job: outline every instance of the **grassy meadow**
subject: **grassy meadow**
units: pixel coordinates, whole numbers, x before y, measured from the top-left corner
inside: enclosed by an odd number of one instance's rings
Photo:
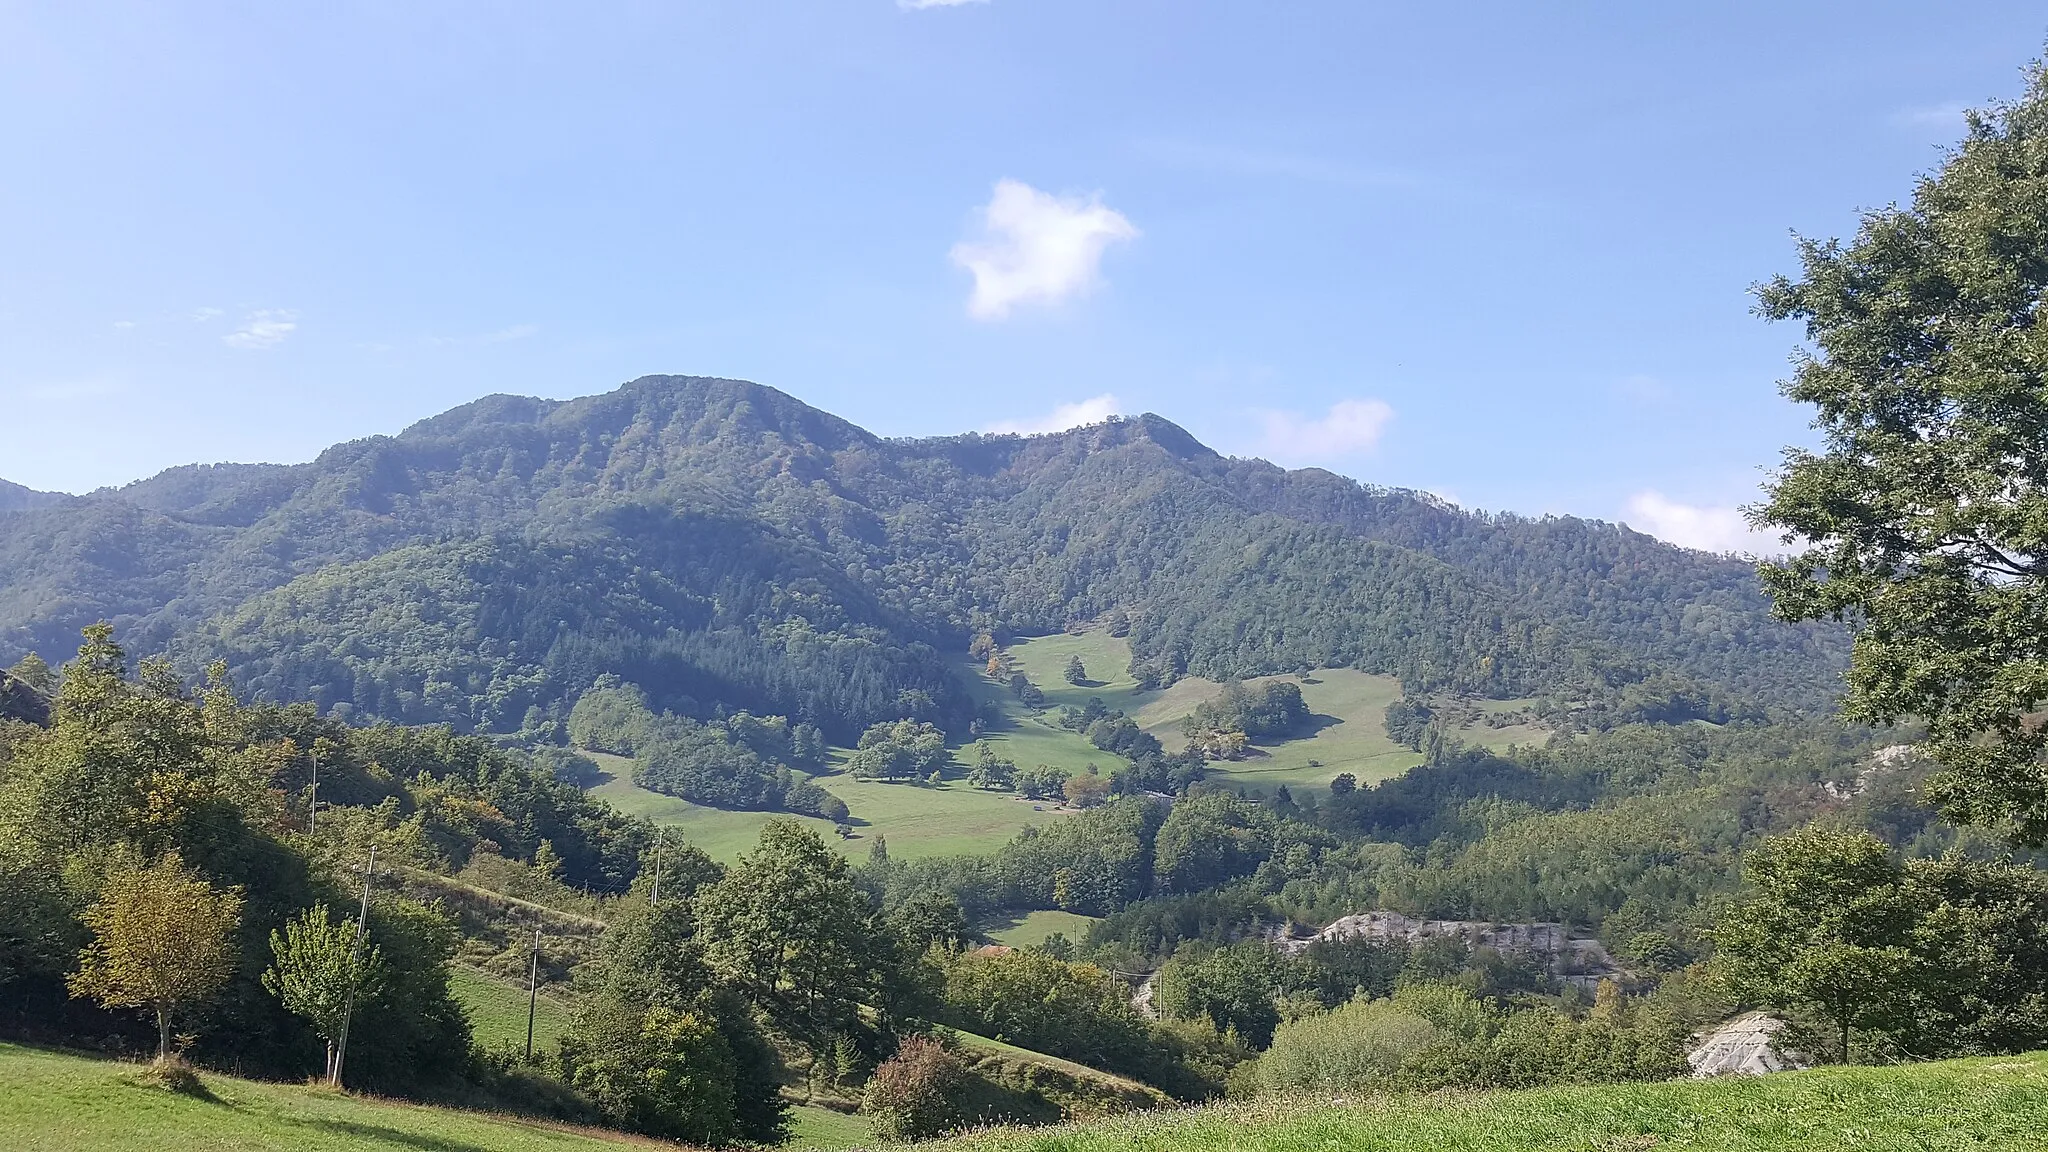
[[[1131,653],[1126,641],[1099,630],[1017,640],[1007,650],[1016,666],[1044,691],[1049,705],[1039,713],[1026,708],[979,666],[962,659],[961,678],[976,700],[995,702],[1003,717],[984,737],[996,751],[1022,767],[1050,765],[1078,772],[1092,762],[1108,773],[1123,762],[1053,720],[1059,705],[1083,706],[1091,697],[1131,715],[1172,750],[1185,744],[1179,723],[1195,706],[1223,691],[1220,683],[1190,676],[1164,690],[1142,691],[1127,671]],[[1315,730],[1296,738],[1258,746],[1245,760],[1211,764],[1210,779],[1262,793],[1286,784],[1291,790],[1324,790],[1332,777],[1348,771],[1365,785],[1398,775],[1419,762],[1421,756],[1390,741],[1383,726],[1385,708],[1402,695],[1397,680],[1347,669],[1325,669],[1297,681],[1316,720]],[[1025,802],[1010,794],[983,792],[956,778],[937,786],[882,783],[836,774],[819,777],[819,784],[849,804],[855,836],[840,840],[831,821],[797,816],[850,856],[864,855],[877,835],[886,837],[892,854],[903,858],[985,852],[1027,827],[1060,817],[1057,804]],[[781,813],[716,810],[638,787],[632,781],[630,759],[591,753],[606,775],[588,791],[623,811],[670,827],[717,860],[729,861],[754,845],[761,826]],[[1548,732],[1526,724],[1496,729],[1479,722],[1457,731],[1460,739],[1489,748],[1541,741]],[[1068,659],[1080,656],[1089,676],[1082,685],[1067,684],[1063,674]],[[955,774],[964,777],[973,756],[971,743],[953,750]],[[1475,702],[1479,714],[1513,710],[1527,702]]]
[[[878,835],[886,837],[891,855],[904,858],[985,852],[1011,838],[1024,827],[1056,819],[1062,813],[1052,805],[1030,803],[1010,794],[979,790],[956,778],[937,786],[858,780],[846,775],[827,775],[817,781],[848,804],[855,836],[840,840],[831,821],[795,816],[850,856],[864,856]],[[754,846],[763,823],[787,813],[732,811],[705,807],[639,787],[630,778],[631,761],[621,757],[595,755],[606,777],[588,791],[623,811],[668,826],[715,859],[728,862]]]
[[[1018,640],[1007,649],[1015,665],[1046,693],[1049,705],[1045,718],[1035,717],[972,666],[967,679],[981,698],[999,701],[1011,726],[990,736],[992,743],[1012,745],[1008,754],[1020,764],[1043,763],[1076,768],[1091,760],[1107,768],[1117,760],[1049,721],[1052,709],[1064,704],[1082,706],[1091,696],[1129,714],[1171,750],[1185,746],[1180,722],[1197,706],[1222,692],[1221,682],[1190,676],[1161,691],[1142,692],[1126,670],[1130,659],[1129,643],[1100,630]],[[1265,793],[1283,784],[1294,790],[1324,790],[1333,776],[1349,771],[1364,785],[1396,776],[1420,762],[1420,755],[1391,741],[1384,729],[1385,708],[1403,695],[1397,679],[1341,668],[1320,670],[1305,678],[1293,678],[1317,722],[1313,731],[1292,739],[1259,745],[1245,760],[1211,764],[1211,779]],[[1497,728],[1478,723],[1457,729],[1456,736],[1467,743],[1490,748],[1547,740],[1548,731],[1528,724]],[[1062,674],[1071,656],[1080,656],[1090,677],[1085,685],[1068,685]],[[1528,701],[1478,701],[1475,708],[1481,715],[1518,710]],[[1248,687],[1281,677],[1246,680]]]
[[[932,1152],[1585,1152],[2014,1152],[2048,1146],[2048,1054],[1888,1067],[1832,1068],[1759,1077],[1630,1085],[1568,1086],[1510,1092],[1364,1098],[1275,1098],[1182,1111],[1136,1113],[1083,1125],[1037,1130],[992,1130],[924,1146]]]
[[[314,1087],[256,1082],[203,1073],[211,1099],[173,1093],[146,1080],[144,1066],[0,1044],[0,1146],[11,1152],[161,1152],[190,1149],[231,1149],[241,1152],[549,1152],[665,1146],[613,1134],[581,1131],[513,1118],[342,1095]]]
[[[1055,910],[1038,910],[1010,914],[1000,919],[983,923],[978,928],[991,939],[1014,948],[1040,944],[1055,933],[1064,935],[1068,940],[1078,943],[1097,918],[1077,913]]]
[[[451,989],[468,1016],[476,1042],[484,1048],[523,1048],[526,1040],[528,993],[523,984],[514,984],[474,968],[457,965],[451,972]],[[545,991],[534,1001],[534,1044],[537,1052],[551,1045],[568,1029],[574,1009],[558,995]]]

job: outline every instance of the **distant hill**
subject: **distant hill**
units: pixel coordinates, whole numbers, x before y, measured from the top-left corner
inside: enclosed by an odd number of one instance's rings
[[[597,675],[616,672],[674,711],[745,708],[813,719],[841,740],[871,721],[911,714],[961,729],[974,709],[949,660],[978,631],[1029,635],[1120,616],[1142,678],[1242,676],[1341,665],[1397,676],[1412,688],[1582,703],[1634,698],[1679,719],[1739,701],[1812,709],[1829,700],[1847,651],[1842,631],[1774,623],[1748,563],[1684,550],[1602,521],[1470,514],[1422,494],[1219,455],[1154,414],[1048,435],[886,440],[768,387],[718,378],[645,377],[609,393],[564,402],[492,395],[386,436],[335,445],[310,464],[198,466],[0,518],[0,663],[33,649],[54,660],[69,653],[81,624],[107,617],[136,651],[167,649],[192,668],[219,656],[256,692],[396,719],[508,732],[551,724]]]
[[[71,499],[68,495],[61,493],[40,492],[5,480],[0,480],[0,513],[19,511],[50,506]]]

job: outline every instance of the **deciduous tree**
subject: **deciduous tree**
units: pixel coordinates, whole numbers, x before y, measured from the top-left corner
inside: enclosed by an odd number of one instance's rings
[[[68,982],[73,995],[93,998],[110,1008],[141,1008],[153,1013],[158,1027],[160,1062],[170,1057],[172,1024],[180,1012],[211,997],[232,977],[235,955],[232,938],[238,925],[242,899],[239,890],[219,890],[185,867],[174,853],[152,865],[116,867],[83,918],[95,938],[80,954],[80,967]]]
[[[1916,716],[1928,724],[1930,753],[1948,769],[1929,786],[1949,816],[1961,821],[2004,826],[2029,845],[2048,842],[2048,727],[2029,719],[2048,697],[2048,486],[2048,330],[2040,314],[2048,295],[2048,72],[2036,65],[2024,98],[1970,115],[1968,133],[1937,172],[1919,181],[1910,204],[1867,213],[1853,242],[1802,240],[1800,278],[1780,277],[1759,288],[1760,312],[1769,319],[1801,321],[1813,352],[1802,356],[1784,394],[1815,409],[1821,450],[1790,449],[1755,520],[1803,543],[1803,552],[1761,570],[1781,617],[1849,619],[1858,626],[1844,712],[1852,719],[1882,724]]]

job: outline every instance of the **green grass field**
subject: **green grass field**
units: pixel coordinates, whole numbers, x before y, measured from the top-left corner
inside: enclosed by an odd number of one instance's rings
[[[856,1114],[845,1114],[814,1105],[797,1105],[790,1111],[790,1140],[784,1147],[794,1150],[815,1150],[819,1152],[834,1152],[861,1147],[873,1142],[873,1124],[867,1117]]]
[[[1619,1152],[1999,1152],[2048,1147],[2048,1054],[1881,1068],[1828,1069],[1763,1077],[1644,1085],[1572,1086],[1514,1092],[1334,1100],[1326,1098],[1273,1099],[1177,1112],[1135,1113],[1090,1124],[1032,1131],[993,1130],[927,1146],[933,1152]]]
[[[526,1039],[528,996],[524,985],[515,985],[476,969],[458,966],[452,972],[451,989],[469,1017],[476,1042],[484,1048],[510,1047],[523,1049]],[[537,1052],[550,1046],[568,1029],[573,1011],[566,1001],[544,990],[534,1003],[534,1044]]]
[[[1223,689],[1219,682],[1187,677],[1164,691],[1141,692],[1126,670],[1131,655],[1127,642],[1100,630],[1017,640],[1007,650],[1015,664],[1047,694],[1048,708],[1034,713],[969,660],[960,662],[961,679],[977,701],[994,701],[1004,717],[985,737],[996,751],[1022,767],[1048,764],[1077,772],[1094,762],[1107,774],[1124,762],[1052,721],[1058,705],[1083,706],[1092,696],[1134,717],[1171,749],[1182,745],[1181,718]],[[1397,680],[1346,669],[1327,669],[1298,682],[1318,724],[1312,735],[1262,746],[1244,760],[1211,764],[1210,779],[1264,793],[1284,784],[1293,790],[1326,790],[1329,779],[1347,771],[1365,785],[1398,775],[1419,762],[1421,756],[1390,741],[1384,730],[1384,709],[1401,695]],[[886,836],[892,854],[903,858],[987,852],[1023,829],[1061,816],[1058,806],[974,789],[958,778],[937,787],[863,781],[827,774],[818,783],[848,803],[857,835],[840,841],[831,822],[800,817],[849,856],[864,856],[876,835]],[[623,811],[669,826],[716,859],[727,862],[754,845],[762,825],[779,814],[712,809],[640,788],[630,778],[631,760],[593,752],[606,776],[588,791]],[[1466,742],[1494,748],[1546,739],[1547,731],[1527,726],[1496,728],[1475,724],[1457,732]],[[1090,677],[1082,686],[1063,679],[1066,661],[1080,656]],[[954,773],[964,776],[973,755],[971,743],[954,750]],[[1510,711],[1526,702],[1479,702],[1480,712]]]
[[[832,822],[798,816],[849,856],[865,856],[877,835],[886,836],[891,854],[900,858],[986,852],[1011,838],[1024,827],[1056,819],[1061,813],[1050,805],[1034,805],[1010,794],[981,791],[956,778],[938,786],[882,783],[832,774],[817,781],[848,804],[856,836],[841,841]],[[729,861],[755,845],[761,826],[780,813],[730,811],[705,807],[638,787],[631,780],[629,759],[595,755],[607,777],[588,791],[628,814],[641,816],[677,830],[685,839],[718,860]]]
[[[214,1100],[176,1094],[145,1082],[141,1066],[0,1044],[0,1146],[11,1152],[162,1152],[192,1149],[230,1149],[240,1152],[574,1152],[653,1143],[572,1130],[512,1118],[346,1096],[307,1086],[263,1083],[202,1074]]]
[[[1078,944],[1083,938],[1088,928],[1098,918],[1076,913],[1054,910],[1040,910],[1009,915],[980,925],[981,931],[994,941],[1013,947],[1024,947],[1041,943],[1055,933],[1063,934],[1068,940]]]

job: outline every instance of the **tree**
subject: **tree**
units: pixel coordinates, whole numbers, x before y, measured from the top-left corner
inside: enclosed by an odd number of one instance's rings
[[[1783,393],[1816,409],[1823,450],[1789,449],[1755,521],[1806,543],[1798,555],[1760,570],[1780,616],[1788,620],[1850,619],[1858,624],[1843,713],[1853,720],[1884,724],[1915,716],[1927,722],[1929,753],[1947,769],[1928,789],[1952,820],[2007,827],[2024,844],[2048,844],[2048,727],[2026,721],[2048,696],[2048,664],[2038,644],[2048,609],[2048,353],[2038,307],[2048,288],[2048,213],[2041,212],[2041,183],[2048,166],[2048,71],[2036,64],[2023,99],[1970,114],[1968,132],[1937,173],[1920,180],[1910,205],[1866,213],[1853,243],[1800,241],[1801,278],[1778,277],[1759,288],[1759,313],[1772,320],[1801,320],[1814,354],[1803,356]]]
[[[1153,1001],[1166,1016],[1185,1020],[1207,1018],[1220,1030],[1232,1030],[1257,1047],[1267,1045],[1280,1018],[1274,1001],[1280,979],[1280,962],[1270,948],[1261,943],[1241,943],[1218,948],[1190,947],[1175,956],[1158,973]]]
[[[32,651],[7,670],[8,674],[19,680],[46,698],[55,695],[59,682],[56,674],[47,663]]]
[[[1059,797],[1070,774],[1067,770],[1053,766],[1041,764],[1018,772],[1015,778],[1015,784],[1020,795],[1027,799],[1036,800]]]
[[[1090,764],[1087,772],[1068,776],[1060,787],[1067,802],[1078,808],[1091,808],[1100,805],[1109,797],[1111,785],[1109,779],[1100,775],[1097,766]]]
[[[848,864],[807,827],[790,819],[775,819],[764,825],[755,849],[741,856],[722,878],[700,893],[694,909],[710,966],[766,1010],[795,1016],[793,1023],[821,1038],[856,1016],[858,1008],[879,985],[879,967],[886,958],[876,951],[885,938],[872,905],[855,885]]]
[[[937,727],[929,723],[906,719],[873,725],[863,733],[854,752],[848,759],[849,770],[855,777],[894,780],[906,777],[918,778],[941,770],[946,760],[945,735]]]
[[[218,890],[194,872],[189,872],[174,852],[150,867],[117,867],[82,918],[95,937],[81,953],[79,970],[68,979],[73,996],[90,996],[110,1008],[144,1008],[153,1013],[159,1028],[158,1062],[170,1059],[171,1025],[179,1012],[211,997],[232,977],[234,965],[233,935],[238,926],[242,899],[239,889]]]
[[[1897,1030],[1910,1018],[1917,960],[1906,945],[1915,917],[1904,886],[1904,871],[1883,843],[1868,833],[1811,828],[1762,842],[1745,856],[1743,872],[1750,891],[1724,914],[1714,932],[1734,987],[1753,1000],[1779,1008],[1812,1007],[1829,1019],[1838,1031],[1840,1060],[1849,1062],[1853,1027]]]
[[[263,986],[277,996],[287,1010],[307,1020],[326,1045],[325,1075],[331,1085],[340,1086],[335,1060],[337,1042],[346,1026],[351,1005],[369,1000],[376,992],[382,977],[383,959],[374,944],[360,951],[356,944],[357,927],[347,921],[333,922],[326,904],[317,904],[269,935],[274,962],[262,975]]]
[[[996,754],[993,748],[984,741],[976,744],[976,762],[969,775],[969,782],[978,788],[1001,790],[1007,790],[1012,786],[1016,771],[1014,762]]]
[[[741,1134],[736,1123],[736,1071],[732,1051],[716,1024],[700,1012],[626,1001],[612,994],[600,994],[580,1009],[574,1030],[564,1043],[563,1060],[571,1084],[589,1096],[610,1123],[638,1132],[701,1144],[725,1145]]]
[[[1063,677],[1069,684],[1080,685],[1087,683],[1088,677],[1084,662],[1078,654],[1069,657],[1063,669]]]

